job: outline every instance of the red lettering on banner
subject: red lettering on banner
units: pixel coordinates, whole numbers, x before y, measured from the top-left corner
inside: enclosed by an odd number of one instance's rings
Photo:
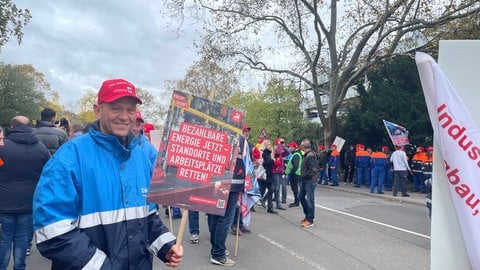
[[[456,168],[451,168],[446,161],[445,165],[448,181],[452,186],[459,197],[464,200],[465,204],[473,210],[472,215],[475,216],[480,212],[477,207],[480,202],[480,198],[477,197],[475,193],[471,192],[471,189],[468,183],[462,182],[462,181],[459,175],[459,170]]]
[[[184,102],[186,101],[186,97],[182,95],[175,93],[173,93],[172,98],[176,101],[184,101]]]
[[[440,125],[452,139],[457,142],[458,146],[466,153],[469,159],[476,162],[476,166],[480,168],[480,160],[478,160],[480,156],[480,147],[474,144],[467,134],[465,134],[466,128],[455,123],[453,117],[448,113],[446,104],[441,104],[437,109],[438,117],[438,121]]]
[[[170,131],[167,164],[178,167],[177,174],[178,178],[205,184],[209,184],[212,175],[223,175],[230,160],[232,146],[228,144],[228,137],[226,133],[210,129],[189,123],[184,122],[180,124],[180,131]]]

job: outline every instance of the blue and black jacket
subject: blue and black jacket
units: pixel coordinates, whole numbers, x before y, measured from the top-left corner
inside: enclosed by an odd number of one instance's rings
[[[117,137],[99,132],[97,121],[86,135],[67,142],[56,152],[45,166],[34,196],[34,226],[38,248],[41,254],[52,261],[52,269],[152,269],[152,254],[166,262],[166,254],[175,243],[176,239],[163,224],[158,216],[155,204],[147,202],[147,195],[155,162],[138,144],[138,138],[131,133],[122,144]]]

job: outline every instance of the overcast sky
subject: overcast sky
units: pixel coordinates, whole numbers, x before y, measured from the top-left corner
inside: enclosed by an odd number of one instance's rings
[[[13,0],[19,8],[28,8],[32,15],[32,21],[23,29],[24,35],[21,46],[13,38],[0,52],[0,61],[10,64],[32,64],[36,70],[44,74],[53,89],[60,93],[61,102],[65,104],[78,101],[86,90],[97,90],[105,79],[117,77],[125,78],[137,86],[157,93],[163,89],[165,79],[182,79],[187,68],[197,59],[192,43],[195,38],[195,26],[185,27],[179,36],[172,28],[167,28],[169,20],[162,15],[162,0],[135,1],[123,0],[56,0],[43,0],[39,1],[23,0]]]

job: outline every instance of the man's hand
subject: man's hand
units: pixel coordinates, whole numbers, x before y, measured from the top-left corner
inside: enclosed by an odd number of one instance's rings
[[[166,259],[169,261],[165,264],[168,266],[174,268],[180,265],[181,262],[183,257],[183,246],[181,245],[173,245],[171,249],[169,251],[166,256]]]

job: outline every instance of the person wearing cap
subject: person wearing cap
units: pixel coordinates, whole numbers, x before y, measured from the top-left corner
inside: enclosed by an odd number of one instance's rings
[[[93,108],[97,119],[89,128],[88,133],[64,144],[55,154],[44,167],[34,195],[33,205],[34,223],[38,249],[41,254],[52,261],[52,269],[153,269],[153,256],[157,256],[170,267],[177,267],[181,263],[183,255],[183,247],[176,244],[176,238],[160,220],[155,203],[147,203],[147,196],[156,159],[149,158],[138,144],[139,139],[131,130],[136,120],[136,106],[142,102],[137,96],[135,86],[122,78],[104,81],[99,91],[97,102]]]
[[[131,130],[135,136],[140,136],[143,130],[142,127],[145,122],[140,111],[138,109],[136,112],[136,120]]]
[[[413,192],[418,192],[425,193],[425,191],[426,193],[424,181],[425,183],[425,178],[423,173],[424,169],[423,168],[427,157],[423,146],[418,146],[415,155],[412,157],[411,161],[411,165],[413,173],[413,184],[414,182]]]
[[[274,150],[274,162],[272,170],[273,174],[274,186],[275,194],[274,196],[276,204],[276,209],[282,210],[286,210],[281,203],[286,203],[286,196],[287,198],[286,189],[286,183],[284,178],[285,166],[284,161],[284,157],[288,156],[289,152],[284,145],[285,143],[284,139],[278,137],[275,141]]]
[[[369,181],[369,176],[370,154],[369,152],[365,150],[365,146],[362,144],[357,144],[356,161],[355,168],[356,166],[356,182],[355,187],[359,188],[362,184],[366,185]]]
[[[320,144],[318,147],[317,157],[318,163],[319,177],[317,180],[318,184],[324,185],[328,185],[329,180],[328,177],[327,173],[328,153],[324,144]]]
[[[331,186],[338,186],[338,179],[337,168],[339,167],[340,161],[340,154],[335,144],[331,144],[331,152],[328,159],[328,173],[330,177],[330,181],[332,182]]]
[[[426,152],[426,156],[424,161],[423,168],[424,179],[428,179],[432,177],[433,165],[434,156],[433,155],[433,145],[432,147],[431,145],[427,147]]]
[[[288,205],[290,208],[299,207],[299,203],[298,192],[299,191],[298,187],[301,180],[301,166],[303,157],[302,153],[298,148],[297,142],[291,141],[288,146],[292,154],[286,165],[285,174],[289,177],[290,185],[294,197],[294,201]]]
[[[371,174],[370,193],[374,193],[376,186],[377,188],[377,194],[384,194],[383,189],[384,184],[385,180],[388,163],[388,159],[387,155],[383,152],[380,146],[376,148],[376,151],[371,154],[370,163],[372,169]]]

